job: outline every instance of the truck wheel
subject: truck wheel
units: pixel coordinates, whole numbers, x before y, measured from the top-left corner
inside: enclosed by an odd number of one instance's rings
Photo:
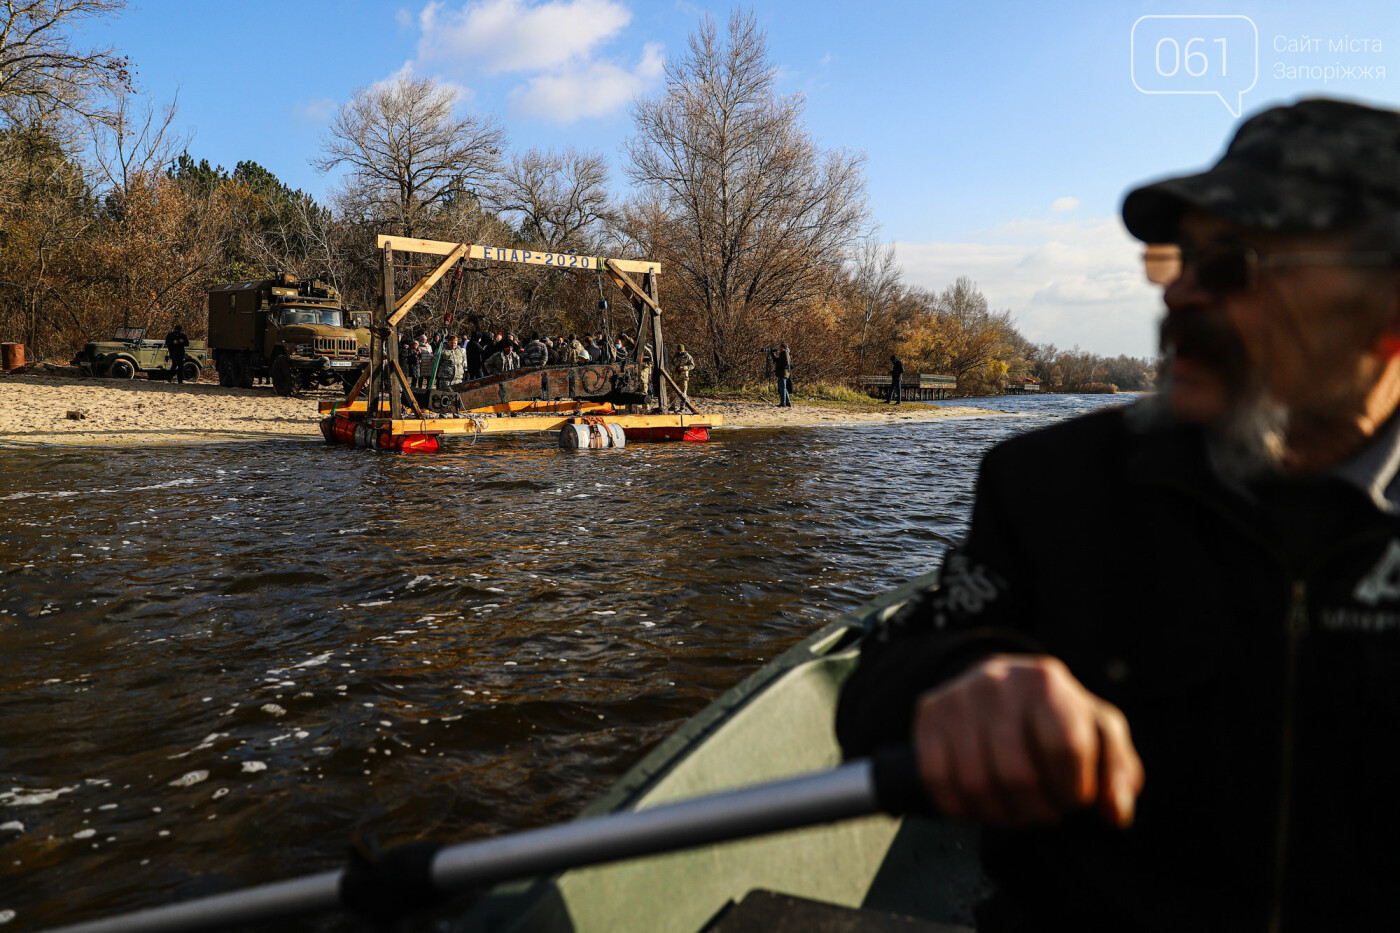
[[[235,358],[234,367],[234,381],[236,387],[246,389],[252,388],[252,375],[248,363],[247,356],[241,355]]]
[[[284,355],[279,355],[273,359],[270,369],[270,376],[274,390],[280,397],[287,397],[292,394],[294,386],[293,376],[289,359]]]
[[[216,369],[219,379],[219,385],[223,387],[233,387],[234,381],[230,363],[226,360],[222,358],[216,362]]]
[[[198,382],[201,374],[201,366],[196,362],[192,360],[186,360],[182,367],[184,381],[189,382]]]
[[[130,360],[123,358],[118,358],[110,363],[107,370],[107,375],[112,378],[121,379],[130,379],[134,378],[136,370],[134,365]]]

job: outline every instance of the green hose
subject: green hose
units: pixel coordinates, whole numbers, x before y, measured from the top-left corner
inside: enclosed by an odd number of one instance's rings
[[[439,343],[434,359],[428,390],[430,394],[435,389],[436,383],[436,375],[439,365],[443,349],[447,341],[445,336]]]

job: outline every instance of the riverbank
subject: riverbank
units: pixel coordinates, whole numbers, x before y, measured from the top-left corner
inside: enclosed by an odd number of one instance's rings
[[[316,399],[279,398],[269,388],[235,389],[204,382],[182,385],[136,379],[127,381],[32,373],[0,378],[0,447],[41,446],[162,446],[279,438],[320,439]],[[697,399],[697,408],[724,416],[726,427],[780,427],[923,420],[990,414],[985,409],[908,404],[901,406],[864,405],[796,399],[792,408],[780,408],[763,401]]]

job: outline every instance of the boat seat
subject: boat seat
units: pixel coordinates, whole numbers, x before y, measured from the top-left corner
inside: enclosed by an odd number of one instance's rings
[[[947,925],[895,914],[842,906],[755,888],[747,893],[739,902],[729,904],[700,933],[975,933],[970,927]]]

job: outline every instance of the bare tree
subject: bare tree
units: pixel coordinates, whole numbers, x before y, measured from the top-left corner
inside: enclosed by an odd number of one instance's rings
[[[861,329],[857,355],[863,372],[871,344],[872,325],[880,318],[892,317],[895,304],[900,294],[902,271],[897,262],[894,243],[881,244],[873,230],[862,241],[851,263],[850,273],[856,307],[860,316]]]
[[[104,119],[92,121],[91,174],[99,187],[118,195],[128,192],[136,183],[145,181],[172,162],[176,154],[188,147],[190,135],[175,132],[174,122],[178,107],[177,99],[158,109],[149,98],[135,99],[134,95],[124,90],[113,94]]]
[[[862,154],[821,150],[804,127],[802,97],[777,95],[765,35],[751,13],[734,12],[723,38],[709,15],[689,38],[688,54],[667,63],[665,93],[634,105],[636,133],[627,143],[627,173],[646,198],[660,203],[676,222],[668,228],[679,236],[656,240],[657,257],[678,273],[682,298],[700,318],[716,376],[721,382],[737,374],[762,329],[826,293],[867,216]]]
[[[97,92],[124,91],[130,88],[132,66],[129,60],[111,48],[75,49],[69,31],[86,21],[108,17],[125,8],[125,0],[10,0],[0,5],[0,111],[12,122],[31,123],[37,114],[67,111],[91,118],[100,112],[94,105]]]
[[[417,79],[402,75],[387,83],[359,89],[337,112],[323,141],[323,155],[310,163],[322,174],[342,166],[348,169],[341,199],[342,207],[363,222],[387,228],[400,235],[411,236],[429,231],[435,215],[453,200],[486,183],[494,174],[506,135],[490,116],[457,115],[458,92],[429,78]]]
[[[550,251],[589,250],[596,244],[598,224],[614,217],[607,188],[608,166],[604,155],[596,152],[580,152],[570,147],[559,153],[552,149],[542,152],[533,148],[512,158],[496,180],[488,188],[488,200],[496,210],[517,221],[523,235]]]

